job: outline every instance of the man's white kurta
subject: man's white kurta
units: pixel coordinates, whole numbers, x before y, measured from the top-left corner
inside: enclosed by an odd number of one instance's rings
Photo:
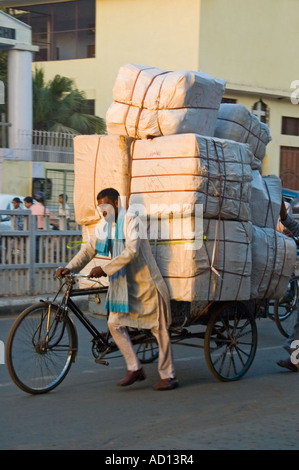
[[[110,312],[109,321],[113,323],[136,328],[158,329],[159,307],[158,293],[160,293],[165,303],[167,314],[167,327],[171,322],[171,316],[169,295],[167,287],[158,267],[153,255],[147,238],[143,229],[139,218],[126,214],[124,224],[125,246],[123,251],[101,269],[110,277],[126,265],[126,270],[128,287],[129,313]],[[73,272],[80,272],[87,263],[97,254],[96,249],[97,235],[95,235],[66,266],[69,269]],[[98,224],[103,224],[106,222],[102,219]]]

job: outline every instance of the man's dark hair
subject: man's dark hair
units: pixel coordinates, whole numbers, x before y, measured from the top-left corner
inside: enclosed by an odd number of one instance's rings
[[[21,202],[21,201],[19,197],[17,197],[13,198],[13,201],[16,202],[20,204]]]
[[[118,200],[119,195],[118,191],[113,188],[107,188],[100,191],[97,196],[97,200],[102,199],[105,197],[107,197],[114,202]]]
[[[42,192],[37,192],[37,193],[33,195],[34,199],[38,202],[42,202],[40,203],[44,204],[44,193]]]
[[[24,202],[30,203],[33,204],[33,198],[29,196],[28,196],[24,198]]]
[[[68,198],[68,196],[62,193],[62,194],[59,195],[59,197],[63,198],[64,202],[67,202]]]

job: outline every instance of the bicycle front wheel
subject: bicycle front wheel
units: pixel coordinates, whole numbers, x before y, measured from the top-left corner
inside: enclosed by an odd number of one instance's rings
[[[42,302],[30,307],[20,314],[13,325],[8,336],[6,347],[6,359],[8,371],[13,381],[19,388],[28,393],[35,394],[40,394],[48,392],[58,386],[66,376],[76,355],[77,347],[77,338],[74,326],[71,320],[57,305]]]

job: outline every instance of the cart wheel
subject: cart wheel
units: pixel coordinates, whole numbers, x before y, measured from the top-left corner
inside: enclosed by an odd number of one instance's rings
[[[298,279],[299,278],[295,277],[289,281],[287,290],[283,298],[279,299],[274,302],[274,318],[277,326],[281,334],[286,337],[289,337],[292,332],[297,321],[298,311]]]
[[[234,381],[239,379],[247,372],[253,361],[256,352],[257,342],[257,330],[255,320],[244,304],[236,302],[224,303],[212,313],[208,323],[205,335],[204,348],[205,356],[207,364],[212,374],[218,379],[222,381]]]
[[[159,349],[158,344],[155,338],[149,330],[137,329],[132,328],[128,328],[129,334],[136,354],[142,364],[150,363],[154,361],[158,358],[159,354]]]
[[[135,346],[135,351],[141,363],[141,364],[145,364],[153,362],[157,359],[159,355],[158,346],[156,340],[148,340],[150,341],[145,341]]]

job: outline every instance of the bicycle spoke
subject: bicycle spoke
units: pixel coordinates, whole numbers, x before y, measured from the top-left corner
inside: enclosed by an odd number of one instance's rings
[[[227,307],[218,313],[215,312],[208,324],[205,340],[205,353],[208,365],[215,376],[221,380],[236,380],[242,376],[249,367],[254,357],[256,346],[256,326],[253,318],[247,312],[240,307],[233,304],[232,308]]]
[[[36,306],[30,308],[20,316],[11,332],[9,340],[9,371],[13,379],[18,386],[29,393],[44,393],[56,387],[63,379],[71,366],[73,354],[75,354],[76,349],[73,345],[72,333],[68,319],[62,320],[59,316],[59,307],[41,303]]]

